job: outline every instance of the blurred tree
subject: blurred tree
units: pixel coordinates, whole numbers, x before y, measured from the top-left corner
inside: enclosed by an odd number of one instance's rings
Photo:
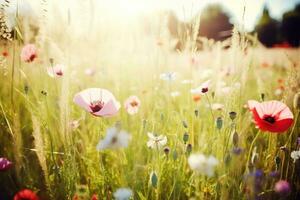
[[[207,37],[209,39],[213,39],[218,41],[221,40],[221,41],[231,36],[232,31],[233,27],[229,20],[229,16],[223,11],[222,7],[218,4],[211,4],[204,8],[201,14],[200,19],[199,31],[198,35],[203,37]]]
[[[255,32],[257,32],[259,41],[268,47],[272,47],[275,44],[279,42],[279,22],[278,22],[274,19],[270,17],[268,8],[266,6],[263,11],[263,13],[257,24],[255,28]]]
[[[282,19],[281,31],[283,39],[289,43],[291,45],[296,47],[300,45],[300,4],[298,4],[295,8],[294,10],[284,13]]]

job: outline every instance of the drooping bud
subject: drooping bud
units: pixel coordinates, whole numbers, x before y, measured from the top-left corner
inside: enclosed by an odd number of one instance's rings
[[[183,136],[184,145],[185,144],[186,144],[189,139],[189,135],[186,131]]]
[[[300,110],[300,92],[299,92],[295,94],[294,99],[294,103],[293,101],[294,107],[295,109]]]

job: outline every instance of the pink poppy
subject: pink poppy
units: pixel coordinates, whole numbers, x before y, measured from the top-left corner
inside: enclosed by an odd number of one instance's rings
[[[93,76],[96,72],[96,70],[92,68],[89,68],[85,70],[84,73],[89,76]]]
[[[25,62],[33,62],[37,57],[37,50],[35,46],[36,45],[30,44],[25,45],[22,49],[21,53],[20,57],[21,55],[21,60]]]
[[[289,108],[283,103],[279,101],[274,100],[260,103],[254,100],[249,100],[248,103],[248,107],[252,113],[253,115],[254,120],[257,127],[263,131],[268,131],[278,133],[284,132],[285,131],[292,125],[293,121],[293,115]]]
[[[73,100],[78,105],[87,111],[96,116],[109,117],[116,115],[120,107],[120,103],[116,100],[112,93],[105,89],[97,88],[90,88],[82,91],[76,94]]]
[[[64,72],[64,68],[66,67],[62,66],[64,65],[58,64],[52,67],[48,67],[47,70],[47,71],[49,75],[50,76],[54,78],[55,77],[59,77],[63,76]]]
[[[125,108],[128,113],[128,114],[132,115],[137,113],[141,103],[138,97],[136,96],[131,96],[125,101],[124,106]]]
[[[209,90],[210,83],[211,81],[209,80],[201,84],[198,88],[192,89],[191,88],[191,93],[194,94],[204,94],[208,92]]]
[[[0,161],[0,171],[5,171],[9,169],[12,165],[12,162],[5,158],[2,158],[1,156]]]

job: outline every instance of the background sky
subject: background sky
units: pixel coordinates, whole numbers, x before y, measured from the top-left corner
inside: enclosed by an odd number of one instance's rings
[[[193,17],[200,12],[203,8],[209,4],[214,3],[220,3],[231,16],[234,23],[244,24],[245,28],[250,31],[254,28],[255,24],[259,18],[265,5],[270,9],[271,16],[277,19],[280,19],[283,13],[291,9],[293,9],[296,4],[300,2],[300,0],[97,0],[99,7],[107,7],[105,10],[111,13],[113,12],[123,17],[137,16],[134,14],[141,13],[146,13],[150,11],[161,10],[172,10],[175,12],[179,19],[186,21],[190,20]],[[244,6],[246,6],[245,18],[242,20]]]
[[[156,11],[165,10],[173,10],[181,21],[188,21],[196,15],[200,13],[203,8],[209,4],[214,3],[220,3],[231,17],[232,22],[239,24],[243,24],[246,30],[252,31],[257,21],[261,15],[265,5],[269,8],[271,16],[277,19],[280,19],[283,13],[294,8],[295,5],[300,3],[300,0],[88,0],[84,1],[80,0],[52,0],[48,2],[54,5],[59,9],[66,10],[66,8],[70,8],[76,10],[80,13],[84,8],[83,4],[86,4],[85,13],[94,13],[96,19],[100,19],[104,18],[109,19],[115,18],[115,21],[120,21],[121,18],[124,21],[129,21],[133,19],[139,18],[140,14],[156,14]],[[16,10],[16,2],[23,5],[19,7],[19,13],[23,10],[28,11],[28,13],[32,13],[26,6],[27,3],[38,6],[40,6],[41,2],[40,0],[10,0],[12,6],[12,10]],[[246,7],[244,19],[242,19],[244,7]],[[4,2],[4,0],[0,0],[0,4]]]

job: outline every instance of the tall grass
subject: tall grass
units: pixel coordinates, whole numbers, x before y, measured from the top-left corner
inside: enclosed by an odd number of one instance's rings
[[[286,198],[297,199],[299,184],[298,163],[293,163],[289,153],[298,147],[295,142],[299,132],[299,110],[294,109],[295,121],[293,127],[283,134],[277,135],[258,131],[252,122],[251,115],[244,106],[249,99],[260,100],[262,92],[265,100],[282,100],[291,108],[293,95],[299,91],[299,49],[289,50],[266,49],[257,44],[256,39],[234,28],[230,49],[223,48],[227,43],[214,42],[201,38],[197,38],[195,33],[187,34],[187,49],[179,52],[173,50],[174,39],[167,34],[161,37],[160,32],[167,33],[165,25],[152,23],[141,26],[127,21],[108,23],[109,17],[98,20],[91,20],[92,15],[83,14],[76,11],[76,6],[64,10],[54,3],[43,1],[44,12],[35,20],[40,30],[35,37],[26,32],[23,42],[19,38],[0,49],[9,51],[9,56],[1,62],[0,113],[0,155],[11,159],[14,164],[13,168],[0,174],[1,193],[11,197],[20,189],[27,188],[37,191],[41,199],[71,199],[77,193],[88,199],[93,194],[97,194],[100,199],[112,199],[114,191],[120,187],[130,187],[134,193],[134,199],[229,199],[278,198],[273,189],[278,178],[289,180],[294,191]],[[122,108],[117,116],[110,118],[98,118],[82,110],[73,103],[74,94],[88,87],[97,87],[109,89],[121,103],[130,95],[137,95],[141,100],[142,104],[138,114],[131,116]],[[100,138],[105,137],[106,129],[118,122],[132,135],[132,141],[127,149],[97,151],[96,146]],[[189,153],[186,149],[189,143],[192,148],[192,153],[197,152],[215,156],[219,161],[215,175],[210,178],[198,175],[190,169],[187,160]],[[147,132],[153,132],[167,136],[170,152],[167,156],[163,150],[152,150],[147,147]],[[23,44],[34,42],[38,47],[38,59],[32,63],[19,62],[19,54]],[[63,78],[50,78],[45,69],[50,65],[49,58],[68,67]],[[207,95],[196,102],[189,91],[208,79],[212,80],[213,84]],[[264,175],[263,183],[258,193],[254,188],[254,180],[246,178],[253,169],[262,170]],[[177,79],[171,83],[159,79],[159,74],[168,71],[177,72]],[[280,157],[281,162],[278,168],[281,177],[272,179],[268,174],[276,169],[275,157]],[[233,136],[236,132],[238,136],[237,146],[242,148],[242,152],[239,156],[231,152],[234,145]],[[278,86],[278,79],[285,80],[285,86],[282,94],[275,95],[275,91]],[[206,48],[202,51],[195,51],[198,39],[204,40]],[[156,188],[151,184],[150,175],[154,171],[159,179]],[[95,76],[88,76],[83,71],[92,66],[96,71]],[[220,110],[210,110],[213,103],[221,103],[225,107]],[[80,126],[74,130],[69,124],[74,120],[79,120]],[[255,164],[250,164],[254,148],[258,154]],[[237,119],[231,120],[229,114],[232,110],[237,113]],[[216,123],[218,116],[224,124],[218,130]],[[182,94],[175,98],[169,94],[173,91],[178,91]],[[227,94],[222,91],[224,83],[231,89]],[[182,139],[185,133],[189,133],[189,140],[185,143]],[[145,33],[144,26],[149,26],[151,34]],[[181,84],[186,79],[194,81],[190,84]],[[195,23],[193,31],[198,30],[199,24]],[[162,39],[162,45],[157,45],[157,39]],[[269,64],[267,68],[261,66],[265,61]],[[285,146],[287,150],[281,151],[280,146]],[[252,40],[253,46],[249,45],[248,40]],[[15,73],[20,76],[8,76]],[[191,62],[192,58],[196,59],[195,63]]]

